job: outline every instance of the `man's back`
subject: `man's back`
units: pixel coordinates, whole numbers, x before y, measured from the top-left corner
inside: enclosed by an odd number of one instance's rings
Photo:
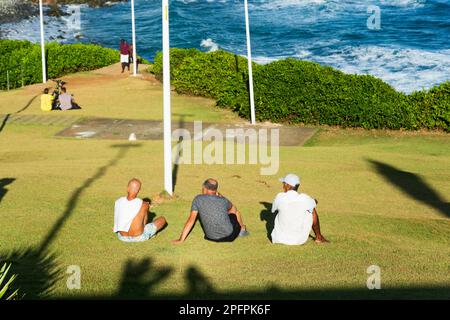
[[[60,108],[63,110],[68,110],[72,108],[72,96],[68,93],[63,93],[59,95]]]
[[[142,200],[138,198],[132,200],[128,200],[125,196],[120,198],[115,201],[114,216],[114,232],[129,232],[133,222],[140,209],[142,205]]]
[[[292,190],[287,192],[278,194],[273,202],[272,212],[279,211],[275,219],[275,225],[272,234],[272,243],[281,243],[295,245],[302,244],[307,241],[313,221],[312,216],[313,211],[316,206],[314,199],[303,193],[300,194]]]
[[[199,211],[200,220],[206,236],[210,239],[216,240],[224,238],[232,234],[233,230],[233,227],[230,221],[228,212],[232,205],[230,201],[224,197],[203,194],[195,197],[192,203],[191,211]]]
[[[45,94],[45,93],[41,95],[41,110],[44,111],[51,111],[52,109],[53,96],[50,94]]]

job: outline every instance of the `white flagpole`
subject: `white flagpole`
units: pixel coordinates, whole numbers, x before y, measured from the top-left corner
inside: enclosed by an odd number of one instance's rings
[[[136,50],[136,36],[135,19],[134,0],[131,0],[131,4],[132,22],[132,36],[133,50],[132,55],[133,53],[133,75],[136,76],[137,74],[137,69]]]
[[[162,0],[162,27],[163,57],[163,112],[164,134],[164,187],[166,192],[172,195],[173,191],[172,178],[172,157],[171,134],[171,112],[170,89],[170,66],[169,23],[169,4],[168,0]]]
[[[252,62],[251,47],[250,34],[249,21],[248,8],[248,4],[247,0],[244,0],[245,14],[246,29],[247,47],[248,71],[249,73],[249,93],[250,97],[251,119],[251,124],[255,124],[255,107],[254,100],[253,81]]]
[[[42,79],[43,83],[46,83],[47,81],[46,67],[45,48],[44,30],[44,26],[43,9],[42,0],[39,0],[40,20],[40,31],[41,45],[41,49],[42,69]]]

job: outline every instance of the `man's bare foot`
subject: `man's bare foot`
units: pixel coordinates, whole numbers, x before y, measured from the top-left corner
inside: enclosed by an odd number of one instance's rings
[[[316,237],[315,242],[315,243],[322,244],[326,243],[330,243],[330,241],[329,241],[322,236],[320,237]]]

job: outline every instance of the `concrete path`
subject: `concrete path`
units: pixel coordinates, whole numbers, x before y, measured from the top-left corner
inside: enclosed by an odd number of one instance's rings
[[[135,133],[137,140],[163,140],[163,121],[98,118],[93,118],[83,119],[78,116],[68,114],[55,116],[51,115],[32,115],[10,114],[8,115],[0,115],[0,124],[3,122],[10,124],[14,123],[19,124],[29,124],[66,126],[66,128],[56,134],[55,136],[87,139],[92,138],[97,139],[128,140],[131,133]],[[178,129],[185,129],[186,139],[195,140],[207,140],[209,136],[219,133],[227,140],[245,141],[244,138],[247,137],[246,143],[250,143],[247,136],[256,133],[255,138],[260,133],[267,134],[267,140],[270,144],[272,137],[276,137],[276,131],[278,131],[279,146],[297,146],[302,145],[316,133],[317,129],[311,128],[273,124],[258,124],[254,126],[247,124],[218,124],[203,122],[172,122],[172,132]]]
[[[249,124],[218,124],[202,122],[172,122],[172,132],[178,129],[185,129],[186,136],[183,138],[193,140],[207,140],[207,137],[216,134],[221,134],[225,139],[230,140],[242,138],[253,133],[260,134],[262,129],[267,129],[263,134],[267,133],[267,141],[271,143],[271,137],[275,137],[276,133],[271,131],[278,130],[280,146],[297,146],[302,145],[316,133],[318,129],[292,126],[286,126],[270,124],[260,124],[253,126]],[[57,136],[82,138],[108,139],[119,140],[127,140],[133,132],[138,140],[163,140],[163,121],[137,120],[94,118],[80,121],[65,129],[58,133]]]

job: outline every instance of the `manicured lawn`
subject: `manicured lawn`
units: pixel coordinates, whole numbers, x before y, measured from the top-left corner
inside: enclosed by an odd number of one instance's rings
[[[19,276],[17,281],[27,298],[38,298],[47,288],[48,298],[81,298],[225,298],[448,298],[450,294],[449,262],[450,246],[450,140],[447,133],[410,133],[333,129],[322,130],[304,147],[280,147],[280,170],[277,176],[260,176],[258,165],[181,165],[178,170],[175,192],[177,198],[157,205],[151,209],[157,215],[165,215],[170,224],[156,238],[144,243],[128,244],[120,242],[112,232],[114,200],[125,193],[127,180],[136,176],[143,181],[142,197],[157,195],[163,189],[162,141],[138,141],[134,143],[103,140],[79,140],[53,137],[63,127],[7,123],[0,133],[0,260],[10,260]],[[302,177],[303,191],[320,200],[318,207],[323,234],[333,243],[318,246],[312,241],[298,247],[272,245],[267,238],[267,222],[270,218],[267,208],[280,188],[278,177],[294,171]],[[208,177],[218,178],[222,193],[233,201],[242,212],[251,235],[232,243],[218,244],[205,241],[199,222],[183,246],[174,246],[169,241],[178,237],[189,212],[191,200],[200,190],[201,183]],[[154,101],[144,87],[149,83],[136,79],[111,80],[111,110],[86,110],[82,116],[140,116],[142,104],[130,103],[130,112],[126,113],[115,104],[120,95],[117,86],[123,80],[130,90],[143,90],[141,99],[130,93],[133,101],[149,102],[149,110],[159,107],[160,87],[155,83]],[[204,99],[177,97],[175,112],[210,121],[237,121],[234,115],[210,107]],[[27,99],[32,87],[0,95],[0,113],[15,112]],[[367,290],[367,270],[371,264],[381,267],[381,290]],[[81,290],[69,290],[65,284],[69,276],[66,271],[71,264],[81,267]],[[159,109],[154,112],[142,112],[143,118],[156,119],[162,117]],[[24,113],[40,112],[36,100]],[[79,90],[80,100],[90,92]],[[15,101],[15,108],[3,101]]]
[[[83,110],[71,111],[70,114],[82,117],[96,117],[130,119],[141,119],[158,120],[162,118],[163,105],[162,96],[162,86],[154,78],[147,81],[127,75],[120,75],[120,66],[114,65],[96,71],[80,73],[66,76],[61,79],[67,82],[66,86],[69,93],[73,94],[75,99],[81,106]],[[172,107],[173,121],[178,121],[183,114],[183,121],[200,120],[214,122],[244,122],[230,111],[218,108],[213,100],[197,97],[186,97],[172,92]],[[37,84],[6,92],[0,92],[0,114],[14,113],[24,108],[19,114],[31,114],[59,116],[69,113],[65,112],[51,112],[43,113],[40,109],[39,96],[45,87],[52,88],[54,83],[50,81],[46,84]],[[148,77],[147,73],[142,73]]]

